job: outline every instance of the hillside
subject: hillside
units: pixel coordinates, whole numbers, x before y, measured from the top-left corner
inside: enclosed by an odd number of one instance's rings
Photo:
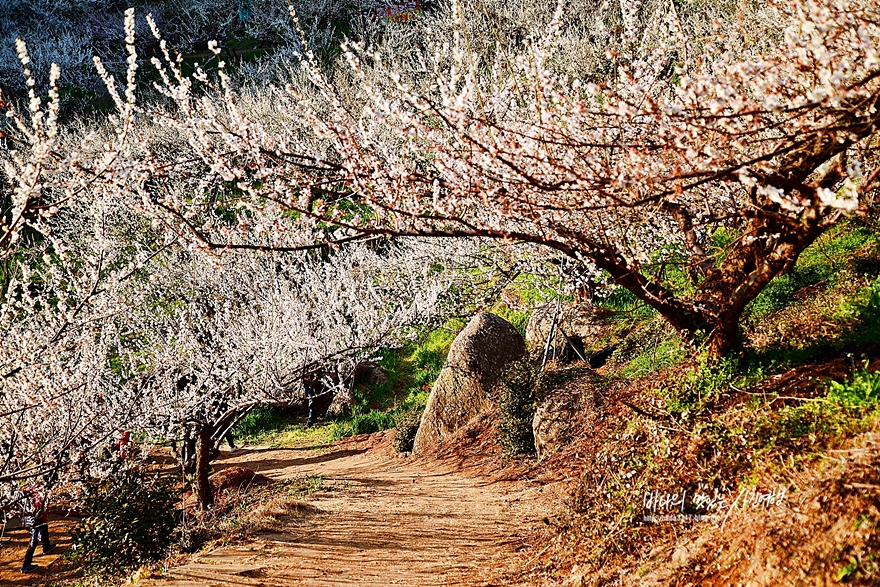
[[[49,587],[283,585],[795,586],[880,584],[880,0],[573,0],[548,3],[500,0],[11,0],[0,20],[0,384],[0,583]]]

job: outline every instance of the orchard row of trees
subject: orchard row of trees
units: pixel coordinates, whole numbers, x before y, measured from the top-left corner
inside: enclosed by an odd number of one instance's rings
[[[472,286],[447,270],[466,259],[468,251],[460,247],[440,248],[406,241],[353,246],[341,252],[292,255],[232,251],[219,261],[170,244],[135,263],[130,230],[150,230],[121,221],[128,212],[116,209],[112,231],[93,233],[95,226],[109,228],[102,222],[78,226],[76,249],[65,251],[66,259],[57,259],[52,246],[43,244],[45,258],[17,258],[17,273],[10,278],[2,320],[4,340],[0,354],[2,369],[0,482],[63,476],[79,480],[106,474],[115,465],[119,433],[130,431],[147,447],[172,440],[191,448],[180,456],[191,466],[198,455],[196,476],[203,506],[212,502],[206,474],[212,451],[235,422],[257,404],[288,404],[303,399],[302,375],[318,371],[344,395],[356,363],[373,356],[378,348],[398,344],[456,308],[454,289]],[[70,217],[78,224],[89,217],[81,212]]]
[[[97,466],[95,449],[122,427],[161,440],[196,433],[205,452],[249,405],[292,398],[301,374],[319,364],[337,369],[342,382],[358,360],[411,334],[461,302],[476,273],[462,270],[490,248],[487,242],[517,243],[530,261],[559,256],[579,265],[581,272],[627,289],[666,318],[687,341],[716,357],[731,351],[743,309],[772,279],[792,267],[801,251],[846,214],[866,211],[878,176],[874,146],[880,107],[880,1],[784,0],[767,6],[766,43],[732,42],[753,35],[754,20],[731,18],[697,38],[671,2],[622,1],[595,6],[620,19],[620,26],[586,28],[560,2],[547,27],[478,48],[473,25],[500,26],[484,3],[453,3],[426,20],[423,42],[401,57],[379,41],[342,43],[340,62],[333,68],[302,39],[299,58],[287,82],[258,87],[231,80],[218,44],[210,43],[217,69],[195,63],[191,77],[148,14],[147,22],[161,53],[147,66],[138,56],[134,10],[125,13],[127,77],[119,82],[94,58],[116,111],[68,123],[59,122],[59,68],[52,67],[47,95],[38,95],[24,41],[16,46],[30,93],[21,107],[7,103],[0,250],[7,271],[0,314],[4,343],[0,352],[0,482]],[[588,37],[608,50],[587,73],[572,66],[571,54]],[[663,278],[668,264],[680,264],[691,277],[691,287],[676,287]],[[151,69],[152,97],[137,84],[143,67]],[[431,25],[451,32],[445,43],[431,43]]]

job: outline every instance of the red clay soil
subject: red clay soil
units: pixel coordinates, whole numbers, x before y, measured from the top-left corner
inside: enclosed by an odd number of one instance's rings
[[[20,528],[4,532],[0,545],[0,586],[7,587],[19,586],[23,587],[40,586],[59,581],[70,577],[75,569],[61,556],[70,544],[70,531],[74,524],[71,518],[58,518],[50,515],[49,530],[52,541],[58,544],[58,548],[50,555],[43,555],[39,546],[33,562],[41,568],[36,573],[24,575],[20,570],[30,536],[27,530]]]
[[[520,585],[520,571],[540,553],[544,520],[552,511],[551,487],[510,475],[519,465],[484,459],[485,469],[455,458],[454,439],[464,451],[485,452],[490,446],[468,446],[467,438],[484,438],[472,430],[448,441],[446,454],[415,459],[396,455],[390,447],[390,433],[358,437],[320,449],[246,449],[218,460],[215,468],[244,467],[277,480],[320,476],[322,489],[304,496],[310,515],[290,518],[270,533],[257,534],[246,541],[199,555],[168,571],[165,577],[141,580],[141,587],[165,587],[231,584],[272,586],[291,585],[320,586],[353,585],[383,587],[390,585],[433,586]],[[474,423],[479,429],[486,421]]]
[[[725,511],[730,513],[725,522],[636,524],[618,530],[614,525],[628,502],[638,510],[645,494],[633,489],[640,478],[623,476],[631,467],[629,459],[653,452],[654,468],[648,490],[672,493],[692,479],[709,478],[717,472],[721,480],[737,480],[752,470],[748,464],[753,455],[744,447],[741,453],[730,447],[715,460],[700,451],[707,439],[682,428],[657,407],[652,389],[676,376],[671,372],[636,381],[616,381],[595,390],[597,413],[584,419],[581,435],[562,451],[536,465],[536,469],[566,471],[569,478],[579,466],[584,476],[567,500],[575,514],[563,514],[549,522],[561,531],[535,566],[527,570],[536,585],[705,587],[754,586],[807,587],[842,584],[838,577],[853,585],[878,585],[877,561],[880,556],[880,423],[851,439],[828,440],[826,444],[789,449],[796,455],[819,451],[798,467],[778,457],[753,473],[756,491],[784,488],[787,492],[779,505],[772,507],[748,507],[733,501]],[[774,376],[755,388],[727,393],[711,412],[729,424],[752,430],[757,423],[743,419],[745,403],[765,394],[775,411],[824,393],[827,379],[843,380],[852,373],[852,360],[832,357],[824,362],[799,366]],[[589,387],[589,374],[573,374],[565,388]],[[660,446],[650,442],[662,436],[670,443]],[[736,498],[738,489],[732,484],[730,499]],[[665,429],[665,435],[651,434],[652,429]],[[878,370],[880,362],[874,360],[869,369]],[[786,454],[779,443],[778,454]]]
[[[211,486],[215,494],[222,491],[239,489],[244,491],[251,486],[264,485],[271,482],[271,479],[248,468],[232,466],[224,468],[210,477]]]

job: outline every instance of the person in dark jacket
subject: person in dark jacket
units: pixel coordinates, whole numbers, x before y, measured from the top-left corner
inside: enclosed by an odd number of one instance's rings
[[[308,409],[308,415],[306,423],[307,427],[314,425],[318,419],[325,416],[334,399],[334,379],[328,372],[319,368],[317,368],[303,375],[302,380],[304,387],[305,397]]]
[[[316,399],[319,395],[319,380],[317,374],[310,374],[303,378],[305,397],[307,402],[308,414],[306,422],[306,427],[309,427],[315,424],[317,420]]]
[[[37,570],[38,566],[33,563],[33,558],[38,544],[42,544],[42,554],[50,554],[54,549],[56,545],[50,542],[48,530],[48,523],[43,496],[36,485],[30,485],[24,487],[14,495],[14,499],[20,512],[22,523],[29,532],[31,537],[22,568],[21,573],[31,573]]]

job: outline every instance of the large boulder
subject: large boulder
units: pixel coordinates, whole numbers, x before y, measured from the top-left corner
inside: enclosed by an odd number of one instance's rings
[[[413,444],[413,453],[417,453],[435,445],[489,407],[491,400],[491,393],[506,366],[524,355],[525,349],[523,338],[510,323],[492,313],[478,313],[453,341],[444,366],[431,392]]]
[[[595,419],[594,386],[591,379],[587,378],[574,384],[565,384],[547,389],[537,403],[532,423],[532,427],[537,457],[543,459],[568,444],[576,431],[580,432],[591,427]]]
[[[613,329],[607,318],[607,311],[595,307],[590,304],[562,302],[556,315],[557,303],[540,304],[533,312],[526,328],[526,346],[531,357],[539,357],[543,354],[555,315],[557,326],[562,332],[557,331],[556,336],[549,350],[548,356],[566,362],[580,359],[582,354],[586,359],[594,358],[591,364],[598,359],[603,363],[607,356],[602,353],[604,343],[612,333]]]
[[[568,394],[556,393],[542,400],[536,407],[532,426],[537,457],[541,459],[551,454],[569,442],[571,435],[574,421],[578,411],[577,399]]]

